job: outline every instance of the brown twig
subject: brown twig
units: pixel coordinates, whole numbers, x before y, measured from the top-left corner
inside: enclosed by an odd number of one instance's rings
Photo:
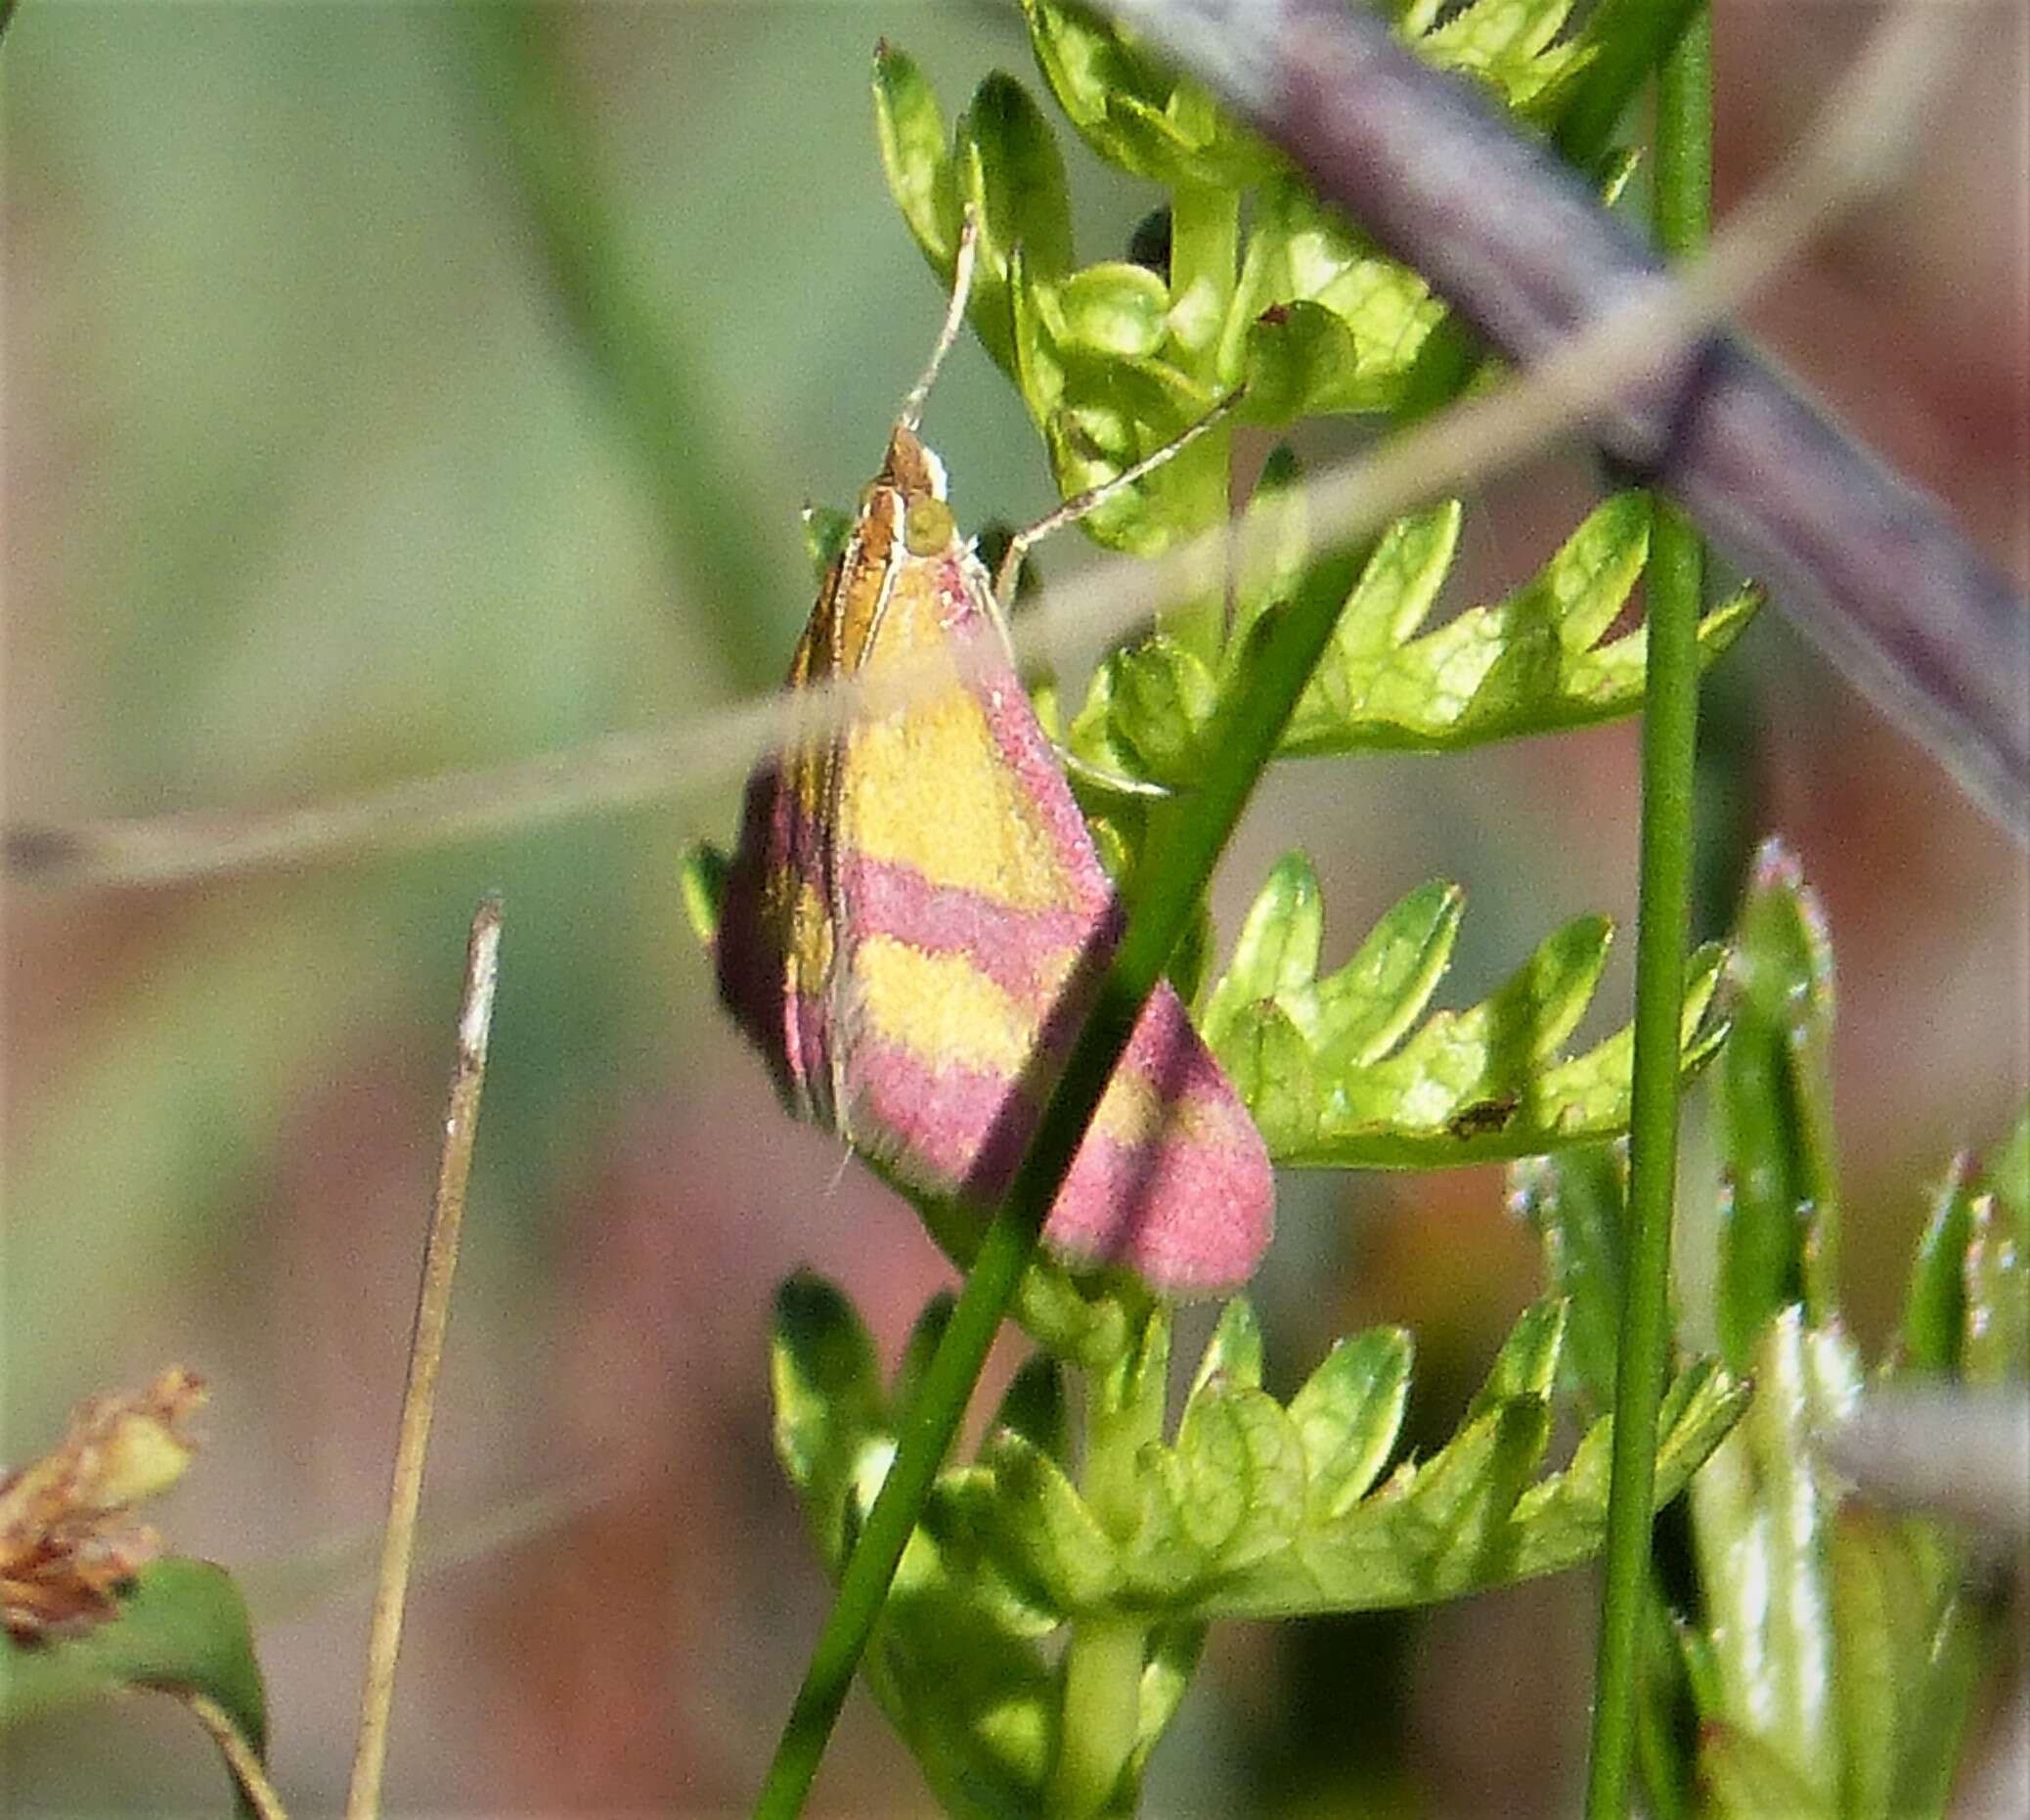
[[[1741,338],[1715,333],[1678,344],[1587,416],[1586,432],[1610,456],[1686,505],[1716,543],[1772,586],[1778,604],[1866,691],[1933,750],[1988,813],[2022,836],[2030,825],[2030,614],[2017,593],[1947,520],[1941,509],[1834,425]],[[1602,207],[1584,180],[1545,146],[1522,137],[1463,80],[1426,67],[1393,39],[1384,16],[1340,0],[1094,0],[1098,7],[1160,46],[1296,159],[1319,190],[1423,276],[1506,356],[1528,365],[1550,357],[1666,280],[1664,264]],[[1906,6],[1890,28],[1912,73],[1904,85],[1880,87],[1865,118],[1824,109],[1815,138],[1846,163],[1849,199],[1879,184],[1910,145],[1924,75],[1960,27],[1953,8]]]
[[[360,1720],[346,1809],[347,1820],[372,1820],[378,1806],[395,1672],[436,1383],[442,1359],[465,1192],[474,1143],[498,968],[502,910],[499,899],[489,897],[478,906],[470,931],[437,1190],[427,1238],[390,1491],[389,1514],[373,1615]]]

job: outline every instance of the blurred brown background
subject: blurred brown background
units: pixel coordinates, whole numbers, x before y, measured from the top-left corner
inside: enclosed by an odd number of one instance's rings
[[[701,714],[775,681],[810,600],[797,508],[852,499],[931,339],[942,301],[884,194],[866,101],[869,51],[884,32],[923,62],[950,112],[995,64],[1033,76],[1014,6],[680,5],[561,9],[522,35],[495,8],[27,4],[3,45],[5,805],[10,821],[280,804]],[[671,886],[680,844],[731,831],[727,792],[496,840],[157,891],[7,896],[3,1458],[45,1445],[72,1401],[183,1359],[214,1382],[207,1452],[163,1518],[177,1544],[246,1576],[270,1675],[278,1783],[303,1814],[339,1801],[465,922],[482,890],[507,896],[505,970],[452,1349],[425,1508],[442,1554],[414,1595],[388,1785],[395,1812],[718,1812],[752,1795],[826,1592],[769,1451],[764,1342],[772,1287],[799,1261],[844,1281],[892,1348],[944,1270],[901,1205],[782,1114],[726,1023]],[[2024,859],[1769,614],[1718,678],[1707,934],[1726,913],[1743,842],[1782,829],[1827,899],[1841,967],[1837,1069],[1854,1321],[1873,1346],[1892,1309],[1924,1180],[1954,1147],[1997,1134],[2030,1075]],[[1900,187],[1799,265],[1753,325],[1859,428],[1934,488],[2019,581],[2030,568],[2030,269],[2025,13],[1999,0],[1969,10],[1969,55]],[[1567,1809],[1584,1742],[1590,1585],[1575,1576],[1415,1619],[1222,1630],[1152,1778],[1152,1812],[1331,1814]],[[1475,894],[1447,1003],[1470,1002],[1561,918],[1597,907],[1633,921],[1635,742],[1626,727],[1464,756],[1285,768],[1265,787],[1220,880],[1224,927],[1285,847],[1307,846],[1325,876],[1335,960],[1403,889],[1442,872]],[[1286,1389],[1349,1326],[1402,1320],[1420,1336],[1419,1436],[1440,1435],[1538,1273],[1492,1172],[1288,1180],[1278,1246],[1259,1285],[1275,1387]],[[504,119],[545,91],[593,159],[606,286],[640,299],[668,352],[660,432],[618,410],[534,221]],[[210,1750],[177,1713],[140,1703],[39,1724],[0,1741],[0,1790],[17,1812],[217,1807]],[[1833,4],[1721,8],[1721,211],[1779,155],[1876,15]],[[969,347],[930,407],[966,521],[1032,516],[1045,502],[1041,456],[1012,395]],[[1488,489],[1455,599],[1489,599],[1556,548],[1586,503],[1588,469],[1570,459]],[[819,1785],[824,1812],[921,1811],[912,1768],[859,1699]],[[1108,256],[1152,200],[1069,144],[1083,258]],[[1589,1031],[1626,1016],[1625,953]]]

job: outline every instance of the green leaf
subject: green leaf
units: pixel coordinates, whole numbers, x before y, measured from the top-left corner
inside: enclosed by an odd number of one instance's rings
[[[0,1636],[0,1726],[84,1700],[142,1687],[202,1695],[220,1706],[257,1755],[266,1756],[265,1692],[243,1599],[230,1576],[210,1563],[164,1556],[142,1568],[119,1596],[116,1615],[78,1632],[26,1644]]]
[[[1065,341],[1082,354],[1128,360],[1156,355],[1168,334],[1169,291],[1162,279],[1141,266],[1125,263],[1103,263],[1080,269],[1065,282],[1057,295]]]
[[[1964,1266],[1971,1227],[1971,1197],[1967,1180],[1969,1159],[1955,1158],[1944,1180],[1934,1190],[1932,1206],[1915,1249],[1895,1353],[1887,1367],[1892,1375],[1958,1373],[1967,1322]]]
[[[1776,1309],[1802,1298],[1814,1325],[1827,1319],[1836,1301],[1837,1192],[1832,1163],[1829,1049],[1833,1012],[1831,961],[1822,911],[1789,852],[1772,840],[1757,854],[1728,970],[1733,1027],[1719,1076],[1730,1193],[1723,1218],[1715,1314],[1722,1352],[1739,1368]]]
[[[1511,1202],[1537,1230],[1543,1244],[1547,1274],[1554,1288],[1567,1300],[1570,1323],[1566,1354],[1592,1408],[1603,1409],[1612,1402],[1625,1265],[1627,1160],[1625,1144],[1577,1146],[1551,1157],[1524,1159],[1512,1166]]]
[[[934,272],[949,284],[961,230],[961,208],[953,167],[948,153],[944,117],[933,91],[912,59],[884,42],[877,47],[872,67],[877,138],[884,171],[897,205]]]
[[[1248,1388],[1259,1388],[1262,1369],[1262,1335],[1253,1308],[1245,1297],[1235,1297],[1226,1303],[1195,1371],[1186,1401],[1197,1398],[1214,1379]]]
[[[826,1562],[835,1569],[844,1555],[845,1520],[852,1499],[871,1481],[877,1485],[893,1449],[873,1345],[855,1309],[839,1290],[810,1272],[797,1272],[778,1289],[771,1350],[771,1377],[774,1413],[773,1435],[777,1455],[802,1500]]]
[[[1269,609],[1294,600],[1303,578],[1307,549],[1306,516],[1302,499],[1301,466],[1292,449],[1280,443],[1267,457],[1245,510],[1240,546],[1239,571],[1234,581],[1234,617],[1227,644],[1228,668],[1222,681],[1231,684],[1233,661],[1248,644],[1255,623]]]
[[[891,1383],[886,1408],[900,1411],[910,1406],[950,1317],[956,1300],[950,1292],[940,1291],[925,1303],[910,1330]]]
[[[1572,0],[1479,0],[1413,43],[1418,55],[1435,67],[1483,78],[1511,110],[1541,116],[1551,94],[1560,93],[1596,54],[1590,45],[1576,39],[1553,43],[1571,9]]]
[[[1265,149],[1219,109],[1201,86],[1177,74],[1165,60],[1145,54],[1089,14],[1043,0],[1023,0],[1037,66],[1068,117],[1099,156],[1133,173],[1172,185],[1194,183],[1229,188],[1254,180],[1271,165]]]
[[[1625,1129],[1632,1038],[1627,1028],[1580,1056],[1559,1060],[1557,1052],[1585,1010],[1605,960],[1610,926],[1601,918],[1580,918],[1547,939],[1530,961],[1482,1003],[1465,1012],[1437,1011],[1411,1032],[1448,959],[1462,906],[1456,887],[1429,884],[1396,905],[1344,970],[1321,981],[1303,976],[1315,967],[1320,917],[1315,877],[1300,855],[1281,862],[1240,930],[1233,964],[1208,995],[1205,1034],[1279,1162],[1299,1166],[1413,1167],[1531,1155],[1619,1133]],[[1718,950],[1700,950],[1688,967],[1684,1057],[1688,1073],[1708,1059],[1722,1033],[1706,1019],[1722,957]]]
[[[1701,1734],[1699,1753],[1699,1774],[1716,1814],[1731,1820],[1769,1820],[1769,1816],[1784,1816],[1784,1820],[1813,1820],[1822,1814],[1830,1820],[1837,1812],[1826,1792],[1807,1783],[1768,1745],[1732,1726],[1708,1726]]]
[[[1648,509],[1643,495],[1625,493],[1602,502],[1531,581],[1497,605],[1471,607],[1420,636],[1455,554],[1461,512],[1455,501],[1393,523],[1375,549],[1280,748],[1286,754],[1325,755],[1363,749],[1447,749],[1520,734],[1589,725],[1634,711],[1640,704],[1647,644],[1644,626],[1601,642],[1622,613],[1648,554]],[[1743,630],[1760,597],[1747,590],[1705,614],[1699,633],[1702,662],[1715,659]]]
[[[843,555],[855,522],[851,514],[832,508],[813,505],[805,508],[802,516],[806,553],[813,567],[815,584],[822,588],[832,566]]]
[[[1309,1466],[1309,1513],[1315,1521],[1342,1518],[1370,1488],[1395,1443],[1407,1399],[1414,1345],[1405,1329],[1375,1329],[1339,1342],[1290,1402],[1290,1412]]]
[[[1127,1538],[1111,1541],[1068,1477],[1016,1437],[998,1436],[983,1459],[993,1472],[995,1493],[975,1508],[992,1551],[1038,1608],[1090,1619],[1161,1613],[1166,1621],[1196,1624],[1219,1616],[1271,1616],[1420,1603],[1575,1564],[1599,1548],[1607,1499],[1609,1426],[1596,1424],[1567,1471],[1530,1483],[1551,1434],[1546,1390],[1555,1372],[1564,1313],[1554,1303],[1528,1310],[1492,1367],[1478,1408],[1447,1446],[1422,1466],[1407,1464],[1370,1492],[1400,1423],[1409,1363],[1409,1338],[1394,1330],[1362,1335],[1337,1348],[1288,1408],[1220,1369],[1202,1373],[1172,1444],[1145,1445],[1138,1458],[1140,1516]],[[1658,1496],[1672,1497],[1739,1414],[1745,1394],[1711,1360],[1701,1360],[1671,1387],[1658,1459]],[[1247,1351],[1236,1327],[1219,1345]]]
[[[1026,1359],[1013,1376],[994,1416],[993,1429],[1006,1429],[1022,1437],[1027,1443],[1061,1464],[1071,1458],[1069,1406],[1063,1367],[1057,1360],[1042,1353]]]
[[[1202,1028],[1208,1042],[1217,1047],[1246,1006],[1304,992],[1315,978],[1322,942],[1323,904],[1314,869],[1305,856],[1295,852],[1285,855],[1272,869],[1238,932],[1229,965],[1210,995]]]
[[[993,1435],[982,1452],[982,1463],[993,1473],[996,1493],[985,1541],[1018,1583],[1030,1589],[1039,1602],[1067,1613],[1103,1604],[1121,1584],[1120,1561],[1114,1545],[1059,1464],[1013,1431]]]
[[[1319,201],[1296,176],[1278,176],[1265,183],[1259,196],[1239,280],[1219,339],[1216,368],[1228,384],[1247,377],[1265,388],[1258,399],[1252,388],[1243,413],[1253,422],[1287,423],[1295,415],[1388,411],[1402,402],[1405,381],[1425,339],[1446,313],[1419,274],[1380,253],[1340,212]]]
[[[1848,1414],[1858,1394],[1858,1366],[1850,1345],[1836,1332],[1813,1330],[1795,1304],[1768,1322],[1751,1354],[1756,1394],[1742,1427],[1723,1443],[1692,1487],[1696,1544],[1724,1712],[1773,1753],[1821,1807],[1830,1811],[1840,1776],[1830,1546],[1838,1488],[1817,1462],[1811,1437]]]
[[[1912,1690],[1908,1674],[1922,1667],[1933,1607],[1909,1553],[1888,1523],[1850,1509],[1832,1527],[1830,1561],[1833,1629],[1837,1652],[1835,1676],[1842,1753],[1839,1812],[1849,1820],[1891,1820],[1901,1749],[1900,1722]]]
[[[1072,230],[1068,193],[1061,155],[1051,127],[1020,83],[998,72],[982,81],[954,129],[954,157],[960,200],[974,208],[980,223],[970,318],[998,366],[1015,375],[1010,265],[1017,252],[1031,281],[1054,289],[1068,276],[1072,261]]]
[[[1101,667],[1106,679],[1093,690],[1071,731],[1072,751],[1094,766],[1118,765],[1127,776],[1174,788],[1189,788],[1203,771],[1202,742],[1219,704],[1214,676],[1193,652],[1159,634],[1109,655]]]
[[[697,842],[686,846],[679,856],[679,890],[694,936],[709,952],[716,944],[729,868],[728,855],[711,843]]]
[[[1057,491],[1065,499],[1112,484],[1124,471],[1171,443],[1214,410],[1216,394],[1181,370],[1161,358],[1100,358],[1081,353],[1059,338],[1060,386],[1051,409],[1040,408],[1050,394],[1044,384],[1025,374],[1025,396],[1043,432]],[[1105,547],[1149,556],[1160,553],[1179,537],[1211,526],[1205,490],[1194,481],[1190,461],[1168,462],[1083,514],[1078,522],[1088,536]],[[1223,496],[1215,505],[1223,516]]]
[[[1239,377],[1248,390],[1241,414],[1252,424],[1284,427],[1305,417],[1326,413],[1346,389],[1346,376],[1357,368],[1360,354],[1351,330],[1344,320],[1313,300],[1302,298],[1270,305],[1248,324]]]

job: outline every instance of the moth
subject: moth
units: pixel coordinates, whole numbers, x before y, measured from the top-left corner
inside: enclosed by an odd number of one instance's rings
[[[840,1134],[852,1149],[908,1190],[990,1209],[1007,1185],[1042,1108],[1038,1080],[1064,1058],[1123,929],[1122,910],[1053,749],[1018,678],[995,587],[949,509],[946,469],[916,432],[929,383],[962,324],[972,246],[962,241],[950,311],[928,371],[910,394],[795,651],[787,680],[792,690],[908,663],[918,672],[903,705],[764,761],[751,777],[719,926],[716,973],[725,1003],[762,1051],[791,1111]],[[1122,1266],[1172,1298],[1229,1289],[1251,1275],[1270,1238],[1274,1195],[1267,1152],[1246,1110],[1167,981],[1148,1001],[1043,1228],[1046,1247],[1074,1266]]]

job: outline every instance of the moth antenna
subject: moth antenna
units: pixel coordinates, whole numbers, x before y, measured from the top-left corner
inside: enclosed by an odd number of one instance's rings
[[[1236,386],[1177,436],[1107,481],[1070,497],[1043,517],[1013,535],[995,572],[993,596],[1004,616],[1012,605],[1014,587],[1023,561],[1030,548],[1046,536],[1081,519],[1133,486],[1179,454],[1231,414],[1245,397],[1246,386]]]
[[[917,428],[927,397],[943,364],[962,332],[973,279],[979,234],[979,218],[973,204],[966,205],[954,265],[952,286],[946,317],[924,373],[905,396],[898,422],[912,432]]]

